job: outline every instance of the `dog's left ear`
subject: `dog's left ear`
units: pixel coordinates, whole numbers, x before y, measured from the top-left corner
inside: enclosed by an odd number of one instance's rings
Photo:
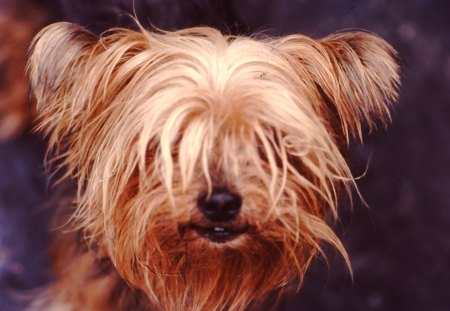
[[[386,41],[374,35],[361,32],[350,32],[330,35],[321,40],[315,40],[302,36],[293,35],[280,39],[278,47],[300,73],[308,77],[300,77],[309,80],[313,89],[315,88],[323,104],[319,111],[324,113],[328,119],[338,119],[341,127],[340,132],[344,134],[347,142],[350,136],[357,136],[361,139],[363,123],[371,129],[377,126],[377,121],[385,122],[390,120],[390,104],[397,100],[397,88],[399,84],[399,70],[397,53]],[[330,124],[335,123],[333,120],[328,120]]]
[[[33,98],[37,104],[38,116],[40,120],[39,128],[48,133],[55,132],[55,137],[60,136],[60,132],[67,131],[68,124],[74,125],[75,115],[84,109],[74,99],[79,91],[73,87],[78,80],[86,78],[89,68],[86,68],[86,61],[92,53],[92,47],[98,41],[96,37],[77,25],[65,22],[59,22],[46,27],[37,34],[30,47],[27,69]]]

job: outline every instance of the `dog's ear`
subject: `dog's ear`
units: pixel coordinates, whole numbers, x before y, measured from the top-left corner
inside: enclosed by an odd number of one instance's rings
[[[312,88],[316,88],[323,105],[320,111],[326,114],[330,124],[335,125],[333,119],[337,118],[340,127],[339,132],[343,134],[346,140],[351,136],[357,136],[361,139],[363,123],[371,129],[376,127],[378,121],[384,123],[390,120],[390,104],[397,100],[397,88],[399,84],[399,70],[397,53],[386,41],[372,34],[360,32],[350,32],[330,35],[321,40],[315,40],[302,36],[290,36],[280,39],[279,46],[286,56],[302,74],[306,73],[307,77],[301,77],[309,80]]]
[[[68,130],[64,127],[65,122],[74,122],[73,115],[83,107],[76,107],[76,102],[72,100],[75,91],[73,87],[74,83],[83,76],[83,72],[87,70],[85,63],[92,51],[92,48],[98,40],[95,36],[78,26],[67,22],[60,22],[48,26],[39,32],[34,39],[30,47],[27,71],[30,80],[32,95],[37,105],[38,115],[40,119],[40,128],[47,132],[55,132]]]

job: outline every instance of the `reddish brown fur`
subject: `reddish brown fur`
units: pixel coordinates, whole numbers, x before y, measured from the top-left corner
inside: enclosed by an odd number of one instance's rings
[[[211,28],[195,28],[175,32],[156,33],[115,29],[99,38],[72,24],[60,23],[45,28],[34,41],[29,63],[31,84],[40,114],[40,129],[47,134],[57,161],[68,169],[65,178],[75,180],[78,185],[73,210],[69,210],[69,228],[77,233],[61,233],[62,242],[56,248],[56,282],[35,302],[34,309],[59,310],[230,310],[257,309],[268,295],[278,296],[295,277],[301,280],[313,257],[322,252],[323,242],[337,248],[349,265],[345,250],[327,221],[337,219],[337,203],[341,190],[348,192],[355,182],[342,153],[343,146],[353,136],[361,136],[363,124],[374,129],[377,120],[389,121],[389,104],[395,100],[398,77],[394,50],[382,39],[366,33],[343,33],[316,40],[300,35],[261,40],[223,35]],[[197,199],[201,193],[210,194],[216,187],[225,187],[243,197],[242,209],[237,218],[225,224],[214,223],[199,212]],[[242,234],[225,243],[218,243],[202,235],[195,228],[210,228],[220,225],[242,230]],[[96,271],[112,262],[111,269]]]

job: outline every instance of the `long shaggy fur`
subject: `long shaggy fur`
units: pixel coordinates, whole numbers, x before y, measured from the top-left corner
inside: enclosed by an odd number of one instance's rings
[[[396,100],[396,89],[399,82],[395,51],[384,41],[374,35],[360,32],[337,34],[318,40],[299,35],[267,39],[223,35],[213,28],[193,28],[172,32],[156,32],[113,29],[98,37],[73,24],[57,23],[46,28],[35,38],[29,60],[28,71],[40,118],[39,129],[48,135],[55,163],[66,168],[66,178],[76,180],[78,188],[73,207],[65,212],[74,232],[61,234],[62,245],[72,245],[70,250],[56,246],[56,254],[65,263],[56,268],[58,279],[39,303],[49,309],[64,305],[67,310],[129,310],[131,302],[138,304],[132,310],[243,310],[272,292],[278,293],[293,279],[302,277],[313,257],[322,252],[323,243],[330,244],[340,252],[349,265],[349,260],[344,248],[328,222],[337,219],[338,194],[354,186],[354,179],[342,153],[351,136],[360,136],[364,124],[373,129],[379,121],[389,121],[389,104]],[[227,243],[217,244],[201,237],[192,229],[192,225],[209,224],[196,207],[197,197],[204,191],[210,193],[215,187],[225,187],[239,193],[243,199],[242,211],[231,226],[248,229],[246,233]],[[111,265],[107,272],[91,277],[102,261]],[[119,285],[128,291],[128,295],[112,295]],[[82,294],[90,299],[79,299]]]

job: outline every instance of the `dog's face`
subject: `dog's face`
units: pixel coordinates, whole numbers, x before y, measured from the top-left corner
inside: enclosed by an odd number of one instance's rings
[[[40,126],[50,137],[50,142],[79,186],[73,220],[85,233],[89,240],[110,257],[120,275],[132,286],[145,292],[151,302],[164,310],[240,310],[272,290],[282,289],[293,278],[302,276],[312,258],[320,251],[322,243],[332,244],[347,258],[343,247],[326,221],[336,217],[336,204],[339,192],[355,183],[342,153],[352,135],[361,135],[362,126],[374,127],[376,120],[389,120],[389,103],[395,99],[398,79],[394,50],[380,38],[364,33],[342,33],[318,41],[298,35],[274,39],[258,40],[240,37],[225,37],[211,28],[198,28],[159,34],[142,31],[115,30],[98,39],[75,25],[60,23],[47,27],[35,40],[29,62],[29,72],[41,119]]]

